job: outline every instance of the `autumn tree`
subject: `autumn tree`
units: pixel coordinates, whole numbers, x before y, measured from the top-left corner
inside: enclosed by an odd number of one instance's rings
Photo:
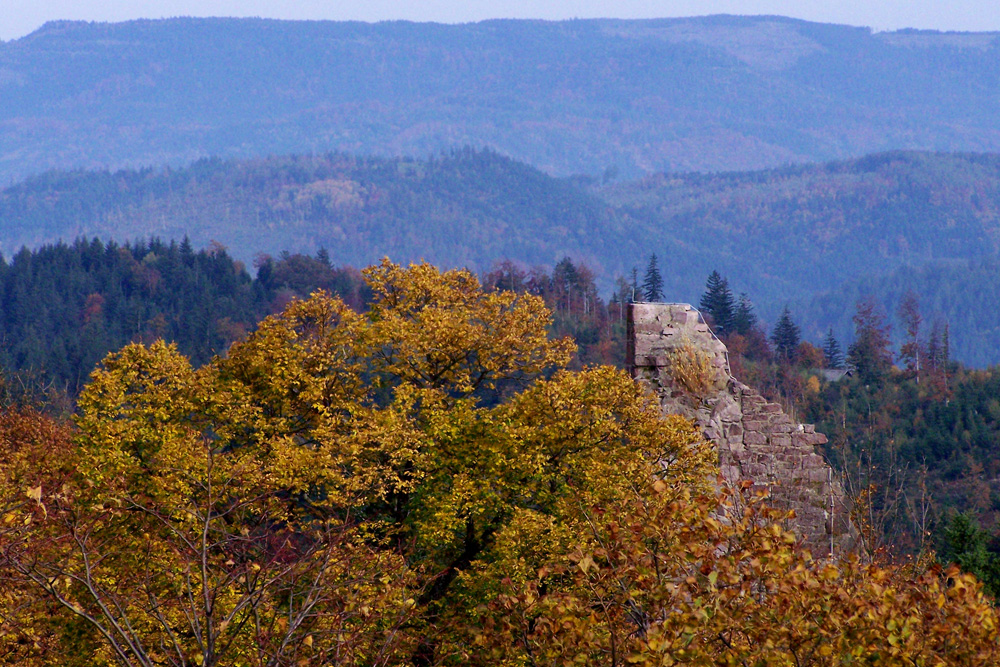
[[[492,606],[497,612],[481,636],[494,661],[531,664],[669,665],[756,665],[833,667],[843,665],[993,664],[1000,656],[997,612],[973,576],[919,562],[901,567],[861,562],[855,555],[837,560],[818,560],[796,546],[797,538],[782,528],[779,516],[746,491],[721,496],[702,495],[653,481],[644,493],[619,504],[589,507],[574,550],[567,557],[548,563],[524,583],[508,577],[504,593]],[[726,509],[726,520],[718,518],[719,504]]]
[[[323,471],[303,469],[305,449],[291,439],[263,441],[245,437],[248,411],[224,398],[213,367],[199,374],[172,348],[161,343],[149,347],[131,346],[108,358],[80,399],[79,437],[65,460],[74,467],[59,483],[46,478],[9,515],[22,529],[4,537],[0,573],[7,585],[57,609],[62,620],[88,638],[82,664],[159,665],[285,665],[303,661],[366,661],[398,651],[397,629],[412,611],[403,594],[411,577],[399,552],[374,545],[349,512],[335,512],[322,503],[310,503],[308,491],[324,484]]]
[[[510,259],[506,259],[495,263],[491,269],[483,277],[483,287],[488,290],[504,290],[519,293],[527,291],[528,275],[524,269]]]
[[[548,338],[549,313],[537,296],[482,291],[472,273],[384,263],[365,271],[374,301],[364,314],[323,293],[291,304],[215,362],[196,370],[169,345],[131,346],[108,358],[83,393],[65,483],[43,482],[26,499],[23,480],[6,485],[6,522],[19,528],[3,537],[0,571],[10,589],[57,608],[90,636],[88,661],[126,665],[425,664],[467,661],[482,602],[495,593],[498,572],[531,569],[564,550],[580,511],[574,499],[581,488],[598,504],[628,495],[652,473],[708,482],[710,459],[696,447],[699,437],[681,420],[661,420],[658,409],[624,373],[605,367],[574,373],[557,370],[569,361],[572,343]]]
[[[912,291],[908,291],[899,306],[898,314],[905,330],[905,339],[899,350],[899,359],[904,362],[907,372],[913,376],[918,384],[920,383],[921,369],[924,351],[920,336],[920,329],[922,318],[920,313],[918,297]]]
[[[869,297],[858,301],[853,319],[855,327],[855,341],[848,347],[847,362],[866,383],[879,383],[891,369],[893,356],[890,347],[890,328],[880,307],[874,299]]]

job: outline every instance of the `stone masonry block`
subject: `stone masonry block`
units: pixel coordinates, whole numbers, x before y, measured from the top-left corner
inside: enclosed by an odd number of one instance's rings
[[[772,434],[770,437],[770,443],[774,446],[781,449],[783,451],[790,449],[791,443],[791,436],[784,434]]]
[[[670,312],[672,322],[685,326],[694,326],[698,321],[698,314],[694,311],[689,309],[675,308]]]

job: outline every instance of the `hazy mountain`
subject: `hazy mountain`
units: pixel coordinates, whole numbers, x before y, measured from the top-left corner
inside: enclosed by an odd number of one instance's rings
[[[598,20],[553,22],[502,20],[460,25],[385,23],[289,22],[242,19],[179,19],[108,24],[58,21],[0,47],[0,184],[51,168],[184,164],[204,156],[238,157],[337,150],[365,154],[425,156],[460,145],[487,146],[554,174],[618,172],[625,177],[661,171],[749,169],[842,158],[895,148],[959,151],[1000,150],[995,114],[1000,97],[1000,57],[995,34],[916,32],[872,33],[867,29],[811,23],[777,17],[719,17],[638,21]]]

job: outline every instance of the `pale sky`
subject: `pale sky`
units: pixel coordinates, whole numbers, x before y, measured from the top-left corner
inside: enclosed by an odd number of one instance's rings
[[[370,0],[148,0],[0,0],[0,39],[7,40],[23,36],[50,20],[66,19],[98,21],[121,21],[138,18],[157,18],[179,16],[254,16],[288,19],[317,19],[374,21],[398,19],[454,23],[476,21],[492,18],[533,18],[552,19],[610,17],[625,18],[654,18],[721,14],[774,14],[821,22],[866,26],[878,30],[893,30],[909,27],[927,29],[970,31],[1000,31],[1000,3],[995,0],[798,0]]]

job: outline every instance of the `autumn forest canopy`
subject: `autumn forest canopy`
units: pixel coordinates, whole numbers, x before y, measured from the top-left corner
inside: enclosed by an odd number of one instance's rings
[[[842,470],[850,468],[857,487],[873,483],[884,489],[926,487],[929,504],[915,522],[902,493],[878,501],[882,539],[903,554],[917,554],[925,547],[946,548],[946,530],[958,513],[972,517],[988,552],[999,506],[986,481],[1000,468],[993,443],[1000,434],[1000,409],[995,405],[998,377],[994,369],[971,370],[952,359],[954,334],[948,322],[928,315],[919,297],[910,292],[905,307],[889,313],[876,302],[860,300],[848,338],[829,330],[814,339],[802,332],[798,310],[786,308],[773,324],[762,318],[751,294],[735,294],[728,278],[714,271],[707,278],[698,304],[729,348],[733,374],[817,425],[832,441],[826,453]],[[0,327],[4,341],[0,402],[7,407],[37,406],[54,415],[72,414],[76,399],[103,358],[130,343],[172,342],[195,367],[203,366],[257,329],[257,322],[320,289],[336,295],[357,312],[363,312],[375,297],[358,269],[334,265],[327,252],[258,256],[255,278],[218,243],[196,251],[191,243],[153,240],[122,245],[91,240],[21,251],[0,266]],[[550,312],[549,334],[575,340],[569,366],[577,370],[592,364],[624,365],[627,302],[662,298],[664,277],[671,269],[655,255],[648,256],[629,279],[621,279],[610,298],[600,294],[592,268],[566,258],[549,269],[502,261],[481,276],[483,287],[541,298]]]
[[[364,270],[365,306],[356,308],[325,290],[291,301],[220,355],[199,366],[165,342],[132,343],[107,357],[83,389],[71,424],[27,407],[6,410],[0,420],[0,647],[6,664],[230,665],[665,664],[989,664],[1000,654],[997,612],[974,577],[921,558],[897,564],[854,554],[835,560],[815,560],[749,486],[719,487],[713,448],[681,417],[662,417],[657,403],[624,373],[608,365],[571,369],[575,342],[549,334],[553,316],[540,295],[486,288],[469,271],[440,271],[425,263],[404,268],[387,261]]]

